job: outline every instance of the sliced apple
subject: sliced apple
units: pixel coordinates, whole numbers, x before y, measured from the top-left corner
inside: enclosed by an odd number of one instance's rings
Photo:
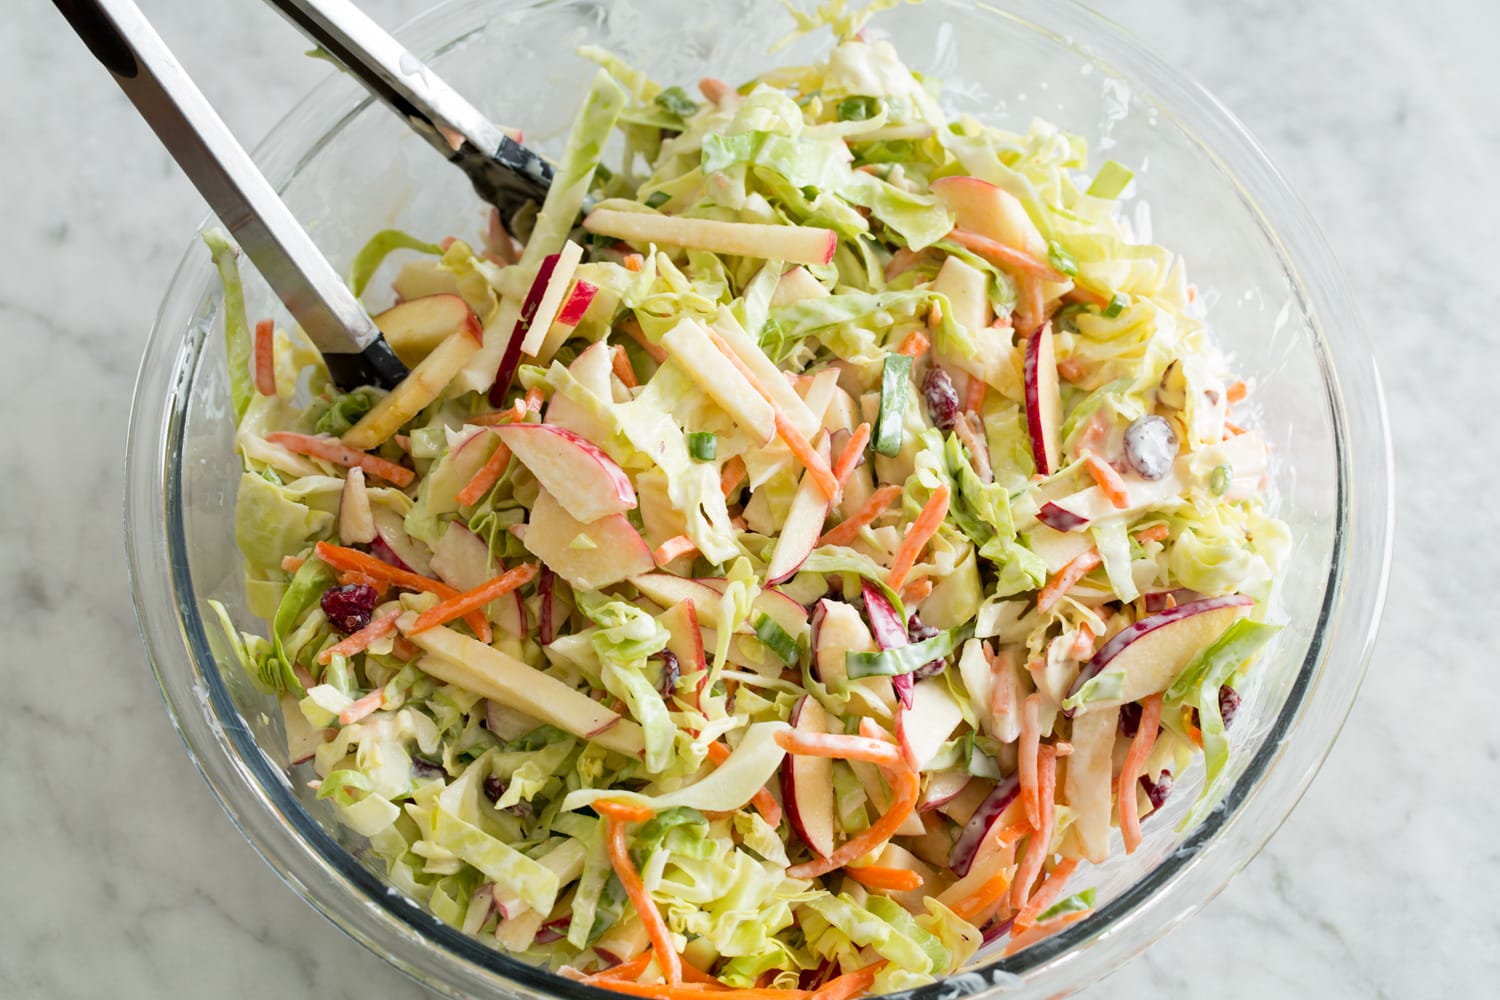
[[[819,408],[810,391],[806,399],[794,389],[783,372],[762,350],[756,340],[745,331],[733,314],[726,309],[721,309],[713,325],[715,330],[763,387],[786,418],[806,437],[812,439],[819,426]]]
[[[937,806],[936,810],[961,828],[966,824],[988,797],[993,787],[992,781],[975,779],[971,774],[971,780],[959,794]],[[944,854],[944,864],[948,855]]]
[[[930,773],[927,777],[926,785],[918,809],[923,812],[935,810],[947,804],[964,792],[974,778],[964,769],[949,769]]]
[[[523,309],[524,334],[521,345],[521,352],[529,356],[536,356],[552,325],[556,321],[567,297],[575,274],[582,257],[582,247],[570,239],[563,246],[547,279],[543,294],[534,312],[529,315]]]
[[[429,296],[445,294],[459,295],[459,287],[454,273],[441,267],[441,258],[421,258],[404,264],[391,284],[400,301],[410,301]]]
[[[314,728],[300,708],[298,699],[289,695],[281,695],[279,702],[288,752],[288,761],[291,766],[295,766],[313,758],[319,746],[325,742],[323,730]]]
[[[792,828],[807,846],[819,857],[826,858],[832,854],[834,847],[834,823],[833,762],[831,758],[791,754],[781,768],[782,798]],[[829,733],[829,716],[821,704],[810,695],[805,695],[795,704],[789,721],[796,730],[810,734]]]
[[[951,309],[951,318],[972,335],[988,328],[993,316],[988,294],[988,279],[986,275],[960,258],[951,256],[946,258],[933,284],[933,291],[947,296]]]
[[[838,239],[834,231],[822,228],[733,222],[686,218],[642,212],[596,209],[583,219],[584,230],[597,235],[609,236],[643,247],[651,244],[699,249],[721,254],[781,261],[785,263],[825,265],[831,261],[838,246]]]
[[[405,530],[403,517],[384,504],[376,504],[372,509],[372,517],[379,539],[411,570],[421,575],[430,577],[433,572],[431,564],[431,553],[427,546],[412,538]]]
[[[1146,617],[1122,630],[1105,643],[1081,670],[1069,693],[1070,698],[1077,696],[1090,681],[1108,672],[1120,675],[1122,682],[1117,696],[1093,698],[1076,709],[1076,715],[1133,702],[1165,690],[1202,650],[1227,629],[1255,600],[1245,595],[1228,595],[1195,601]]]
[[[1013,248],[1045,260],[1048,248],[1046,242],[1018,199],[1007,191],[979,178],[967,176],[952,176],[933,181],[929,190],[954,214],[957,227],[988,237]]]
[[[725,413],[754,436],[762,446],[775,436],[775,412],[770,404],[714,345],[701,325],[691,318],[685,318],[663,336],[661,342],[671,357]]]
[[[637,724],[610,711],[587,695],[505,653],[441,625],[413,634],[407,633],[416,619],[416,612],[406,612],[397,625],[426,654],[418,663],[420,669],[432,676],[508,706],[575,735],[630,756],[640,756],[644,749],[643,733]]]
[[[526,548],[577,590],[596,590],[634,575],[639,575],[654,567],[651,550],[639,533],[623,515],[618,514],[587,523],[574,518],[543,488],[531,510],[529,521],[518,534]]]
[[[462,591],[478,587],[498,575],[496,565],[486,542],[458,521],[449,523],[434,548],[430,564],[431,573],[441,580]]]
[[[703,634],[698,621],[695,604],[691,601],[685,601],[671,606],[656,618],[658,623],[668,631],[667,649],[677,657],[681,674],[685,677],[697,675],[694,701],[695,707],[701,708],[700,698],[703,686],[708,681],[706,653]]]
[[[1027,545],[1046,563],[1049,573],[1055,573],[1079,555],[1093,547],[1093,540],[1087,532],[1060,532],[1041,523],[1026,529]]]
[[[466,329],[477,339],[483,338],[481,324],[465,300],[457,294],[441,293],[405,300],[389,309],[372,317],[397,355],[408,367],[415,366],[455,330]]]
[[[459,432],[449,432],[449,450],[432,465],[419,490],[419,499],[425,513],[434,517],[459,511],[458,495],[491,456],[499,442],[488,428],[469,425]]]
[[[772,585],[783,582],[794,575],[813,550],[822,534],[831,503],[811,473],[804,472],[785,520],[780,529],[774,549],[767,568],[767,582]],[[822,431],[813,445],[826,463],[829,457],[828,434]]]
[[[482,344],[466,325],[451,333],[411,370],[406,378],[375,404],[370,411],[342,436],[342,443],[357,450],[368,451],[383,443],[439,396],[453,379],[478,352]]]
[[[1061,452],[1060,435],[1062,408],[1051,326],[1044,323],[1040,328],[1030,333],[1025,346],[1023,370],[1027,423],[1037,473],[1048,476],[1060,467]]]
[[[1073,826],[1084,857],[1092,863],[1101,863],[1108,858],[1113,796],[1113,756],[1119,716],[1118,705],[1082,714],[1074,718],[1070,740],[1073,750],[1066,767],[1064,785],[1064,799],[1073,815]]]
[[[961,877],[968,873],[982,846],[991,832],[1014,805],[1019,802],[1020,789],[1018,776],[1014,775],[996,784],[972,815],[955,841],[949,859],[949,866],[953,872]]]
[[[566,391],[555,392],[546,404],[545,423],[568,429],[590,441],[607,440],[613,429],[600,414],[611,398],[611,352],[608,343],[599,340],[586,348],[568,367],[568,372],[589,395],[577,400]]]
[[[636,508],[637,499],[629,477],[618,464],[592,442],[565,428],[542,423],[516,423],[497,427],[496,432],[516,457],[575,520],[589,523]]]
[[[876,857],[873,864],[882,868],[913,871],[921,878],[923,884],[912,890],[881,890],[885,894],[915,915],[923,917],[927,912],[924,900],[940,893],[950,881],[939,868],[930,865],[912,852],[894,843],[888,842]]]
[[[707,628],[719,628],[719,607],[726,583],[723,578],[688,578],[662,572],[633,576],[630,581],[644,597],[667,609],[684,604],[692,604],[695,609],[695,619]],[[766,614],[794,638],[798,638],[809,625],[808,611],[794,599],[779,591],[768,587],[760,592],[754,604],[755,612]],[[750,622],[741,625],[739,632],[746,634],[752,633],[753,614]]]
[[[859,612],[849,604],[824,598],[815,605],[810,622],[810,640],[813,651],[813,665],[819,680],[833,691],[841,690],[858,699],[858,704],[850,708],[856,715],[863,711],[881,719],[889,719],[896,711],[897,701],[889,677],[869,677],[853,680],[848,678],[845,660],[847,653],[875,651],[879,648]]]
[[[555,323],[567,327],[576,327],[591,306],[599,290],[597,286],[589,282],[580,279],[575,281],[567,298],[559,310]]]
[[[345,545],[366,544],[374,540],[377,534],[363,471],[359,466],[348,468],[341,492],[338,513],[338,529],[340,542]]]
[[[782,274],[773,293],[770,304],[772,308],[779,308],[802,301],[830,297],[830,291],[807,270],[799,266],[791,269]]]
[[[893,797],[879,769],[875,765],[860,761],[850,761],[849,764],[877,815],[883,814],[890,810],[893,803]],[[921,814],[914,810],[907,815],[895,832],[897,836],[912,837],[922,836],[925,831],[924,819]]]
[[[918,681],[912,686],[912,704],[898,712],[896,718],[896,736],[903,748],[904,754],[919,770],[925,770],[944,744],[963,720],[963,712],[943,678],[935,676]]]
[[[1118,516],[1130,517],[1156,506],[1176,502],[1184,491],[1184,480],[1174,471],[1158,480],[1147,480],[1132,473],[1121,477],[1126,486],[1127,501],[1123,508],[1115,505],[1098,486],[1093,486],[1066,496],[1044,502],[1035,515],[1038,521],[1057,531],[1068,532],[1076,531],[1095,521]]]

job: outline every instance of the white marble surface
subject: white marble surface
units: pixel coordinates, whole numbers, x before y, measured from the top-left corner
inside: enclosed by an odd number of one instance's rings
[[[1220,899],[1086,996],[1180,1000],[1195,997],[1493,997],[1500,988],[1500,797],[1491,659],[1481,639],[1493,619],[1493,568],[1500,560],[1490,504],[1498,489],[1489,439],[1500,299],[1492,249],[1499,226],[1500,96],[1500,4],[1470,0],[1238,0],[1118,0],[1100,5],[1205,84],[1242,117],[1319,216],[1356,286],[1388,384],[1399,476],[1399,532],[1389,610],[1368,681],[1328,765],[1284,828]],[[421,997],[421,991],[333,928],[282,885],[229,825],[182,751],[149,674],[133,622],[120,537],[123,432],[134,371],[155,306],[203,205],[47,3],[8,4],[0,36],[0,332],[9,358],[0,367],[0,471],[9,499],[0,527],[0,606],[6,607],[5,715],[0,730],[0,993],[6,998],[137,997]],[[324,69],[300,57],[301,41],[260,3],[141,0],[242,137],[260,136]],[[415,11],[414,0],[366,3],[388,25]]]

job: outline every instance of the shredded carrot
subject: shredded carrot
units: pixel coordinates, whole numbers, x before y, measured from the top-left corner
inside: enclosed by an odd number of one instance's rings
[[[950,908],[959,916],[975,924],[1006,900],[1015,871],[1013,860],[1013,849],[1020,838],[1031,830],[1027,825],[1019,824],[1008,828],[998,840],[999,850],[1009,850],[1010,854],[995,859],[998,865],[993,875],[974,889],[967,895],[955,901]]]
[[[597,983],[601,980],[626,978],[634,979],[644,972],[654,958],[652,952],[648,950],[630,960],[583,978],[583,982]]]
[[[651,553],[656,564],[663,567],[674,560],[680,557],[696,551],[696,544],[685,535],[678,535],[666,540]]]
[[[301,557],[288,555],[282,558],[280,565],[285,572],[294,573],[304,564],[305,560]]]
[[[875,865],[849,866],[844,871],[858,883],[872,889],[894,891],[908,891],[920,888],[923,884],[923,877],[914,870]]]
[[[377,688],[353,702],[337,715],[337,720],[342,725],[351,725],[361,720],[384,706],[385,694],[384,688]]]
[[[895,353],[914,358],[919,357],[929,349],[932,341],[918,330],[912,330],[902,341]]]
[[[356,572],[370,579],[410,590],[433,593],[443,600],[457,595],[461,592],[446,584],[391,565],[371,555],[357,550],[321,541],[315,545],[315,555],[336,570]],[[490,626],[482,614],[473,611],[464,617],[479,639],[487,644],[491,638]]]
[[[1224,441],[1234,437],[1239,436],[1246,433],[1245,428],[1226,420],[1224,425],[1226,434],[1225,432]]]
[[[1066,882],[1078,865],[1078,860],[1070,858],[1058,863],[1047,876],[1041,885],[1016,915],[1012,929],[1012,935],[1022,933],[1036,923],[1038,917],[1060,898]]]
[[[988,387],[982,379],[971,375],[966,386],[964,409],[972,413],[981,413]]]
[[[391,584],[387,580],[375,578],[358,571],[343,571],[338,574],[337,581],[341,586],[356,585],[362,585],[369,586],[376,591],[377,595],[382,597],[389,591]]]
[[[866,422],[860,424],[853,432],[833,465],[832,472],[840,490],[846,485],[850,475],[857,466],[871,435],[871,425]]]
[[[767,824],[774,828],[779,826],[782,815],[781,806],[767,789],[763,787],[755,792],[751,799],[751,803]],[[709,761],[717,767],[730,757],[731,751],[727,745],[721,742],[708,743],[707,754]]]
[[[848,840],[825,859],[819,859],[789,868],[786,873],[793,878],[814,878],[840,868],[872,852],[890,839],[913,812],[920,794],[921,783],[919,775],[903,762],[899,767],[882,769],[895,794],[895,798],[888,810],[863,832]]]
[[[1044,923],[1031,926],[1025,933],[1012,937],[1005,952],[1006,956],[1012,955],[1035,943],[1092,914],[1093,910],[1082,910],[1062,915]]]
[[[706,985],[722,991],[728,988],[717,979],[688,962],[684,960],[682,964],[683,977],[686,983]]]
[[[732,989],[697,983],[683,983],[675,985],[667,983],[642,983],[616,978],[589,980],[590,985],[614,992],[659,1000],[698,1000],[705,997],[714,1000],[807,1000],[813,995],[808,991],[758,988]]]
[[[593,807],[596,812],[608,818],[628,823],[633,822],[637,823],[649,821],[655,813],[650,807],[638,804],[616,800],[598,800]]]
[[[1014,324],[1020,336],[1024,339],[1040,328],[1046,318],[1044,295],[1041,279],[1022,274],[1017,278],[1019,303],[1014,314]]]
[[[599,801],[594,804],[595,811],[606,817],[606,838],[608,854],[615,872],[648,932],[657,962],[669,985],[678,987],[682,982],[682,962],[672,943],[669,931],[655,902],[647,891],[639,873],[630,857],[626,836],[626,824],[639,821],[642,814],[649,818],[651,811],[643,807],[608,801]]]
[[[1138,532],[1135,536],[1135,540],[1142,544],[1154,541],[1164,541],[1170,536],[1170,530],[1167,524],[1160,523]]]
[[[1037,610],[1042,613],[1046,613],[1080,580],[1102,562],[1098,549],[1091,549],[1077,556],[1059,570],[1038,594]]]
[[[898,767],[904,765],[899,750],[895,745],[878,738],[842,734],[806,732],[787,728],[775,734],[775,742],[787,752],[800,755],[863,761],[887,767]]]
[[[876,490],[862,508],[853,515],[827,531],[819,540],[818,545],[847,545],[858,537],[860,531],[872,523],[884,513],[901,493],[901,487],[894,485],[887,485]]]
[[[1227,387],[1226,394],[1227,401],[1232,404],[1243,401],[1248,396],[1248,388],[1245,382],[1241,380],[1236,380]]]
[[[746,464],[741,456],[736,455],[727,460],[721,470],[720,483],[721,493],[727,498],[736,490],[745,479],[747,472]]]
[[[919,603],[932,593],[934,586],[931,577],[922,577],[907,583],[901,588],[900,595],[904,604],[909,605]]]
[[[492,410],[466,417],[463,422],[470,425],[491,426],[507,424],[524,419],[527,409],[526,401],[518,398],[511,406],[498,410]]]
[[[636,388],[640,384],[625,352],[623,347],[616,345],[611,348],[611,364],[613,372],[627,388]]]
[[[1095,637],[1091,628],[1087,622],[1081,622],[1069,651],[1071,659],[1082,661],[1092,656],[1094,651],[1094,643]]]
[[[1057,362],[1056,367],[1059,376],[1069,382],[1078,382],[1086,373],[1086,368],[1082,361],[1076,358],[1066,358]]]
[[[525,411],[535,414],[540,412],[545,401],[545,394],[539,386],[534,386],[526,392],[521,403]]]
[[[837,481],[827,463],[801,432],[791,422],[758,378],[717,331],[707,327],[708,337],[720,352],[765,400],[771,407],[774,413],[776,433],[815,481],[826,498],[832,500],[836,497],[839,489]]]
[[[360,467],[367,473],[384,479],[403,489],[414,481],[415,474],[412,470],[382,458],[347,447],[334,438],[322,435],[310,435],[291,432],[273,432],[264,436],[267,441],[281,446],[292,452],[324,460],[343,467]]]
[[[879,972],[888,964],[887,960],[881,959],[852,972],[844,974],[828,982],[812,994],[812,1000],[851,1000],[864,994],[871,988]]]
[[[639,273],[644,268],[644,259],[642,255],[638,253],[630,253],[625,256],[622,263],[625,268],[634,273]]]
[[[1032,884],[1040,873],[1050,855],[1055,823],[1056,757],[1054,748],[1042,745],[1037,754],[1037,795],[1039,802],[1039,822],[1030,836],[1011,888],[1010,902],[1013,909],[1020,910],[1026,901]]]
[[[1040,722],[1040,694],[1033,693],[1027,696],[1022,703],[1021,727],[1018,746],[1018,768],[1020,796],[1027,819],[1032,829],[1038,829],[1040,824],[1039,780]]]
[[[905,535],[897,551],[885,583],[893,589],[899,589],[928,542],[937,532],[948,514],[950,490],[946,484],[941,484],[934,492]]]
[[[1013,710],[1012,697],[1014,690],[1012,673],[1014,666],[1013,654],[1008,651],[990,651],[987,646],[992,676],[992,683],[990,709],[992,716],[997,720],[1009,714]]]
[[[668,354],[666,350],[648,339],[637,321],[633,318],[627,318],[619,323],[617,328],[637,343],[656,363],[660,364],[666,361]]]
[[[481,609],[490,602],[521,587],[536,576],[539,567],[530,563],[517,566],[477,587],[444,600],[418,616],[410,628],[406,630],[408,635],[418,633]]]
[[[254,382],[257,392],[265,396],[276,396],[276,389],[274,363],[274,322],[268,318],[257,322],[254,333],[253,349],[254,365]]]
[[[357,631],[322,651],[317,658],[319,664],[327,665],[335,655],[349,657],[363,651],[376,641],[394,632],[396,628],[396,622],[402,613],[401,608],[393,608]]]
[[[1128,489],[1119,472],[1092,451],[1084,451],[1083,458],[1087,469],[1101,491],[1116,509],[1127,509],[1130,505]]]
[[[957,243],[1003,270],[1015,272],[1052,282],[1063,282],[1069,279],[1047,263],[1028,253],[984,236],[955,227],[946,238]]]
[[[1162,712],[1162,695],[1157,693],[1141,701],[1142,710],[1136,733],[1125,756],[1118,779],[1117,795],[1119,823],[1127,853],[1132,853],[1141,844],[1142,836],[1140,829],[1137,785],[1141,772],[1156,740]]]
[[[497,442],[496,448],[463,488],[458,493],[454,499],[462,506],[470,506],[478,503],[502,476],[512,457],[512,452],[506,443],[502,440]]]

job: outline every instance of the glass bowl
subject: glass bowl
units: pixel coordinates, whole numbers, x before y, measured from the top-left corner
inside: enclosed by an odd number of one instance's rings
[[[1067,0],[933,1],[878,14],[871,27],[892,40],[915,69],[944,81],[945,107],[1022,129],[1037,114],[1085,136],[1097,163],[1106,154],[1137,170],[1136,222],[1148,221],[1155,240],[1182,253],[1207,301],[1216,336],[1255,391],[1260,425],[1274,446],[1276,500],[1296,539],[1280,597],[1287,628],[1258,665],[1236,724],[1233,785],[1219,808],[1186,836],[1173,831],[1193,788],[1174,794],[1165,818],[1147,824],[1143,849],[1091,870],[1080,883],[1098,886],[1095,914],[1012,958],[982,952],[966,971],[914,993],[924,997],[1064,995],[1106,974],[1210,900],[1283,822],[1330,748],[1362,679],[1384,594],[1392,540],[1391,461],[1379,380],[1348,289],[1313,221],[1243,129],[1210,96],[1162,64],[1119,28]],[[254,690],[205,618],[207,598],[221,599],[244,628],[256,625],[245,610],[231,515],[237,474],[218,314],[220,294],[206,250],[194,239],[164,299],[140,369],[129,433],[125,529],[138,617],[158,682],[187,748],[233,822],[287,884],[347,933],[422,983],[448,996],[582,997],[596,991],[516,961],[440,923],[360,861],[360,845],[289,769],[274,701]],[[827,38],[802,39],[772,58],[767,48],[792,25],[772,0],[723,0],[712,5],[668,0],[458,0],[425,13],[403,31],[404,41],[499,122],[525,126],[528,142],[554,153],[592,73],[576,46],[603,44],[659,80],[691,84],[706,74],[737,82],[775,63],[806,62]],[[274,128],[256,158],[327,254],[342,268],[372,231],[394,225],[429,235],[477,233],[484,217],[464,179],[347,79],[334,74]],[[250,275],[251,316],[282,313],[268,289]]]

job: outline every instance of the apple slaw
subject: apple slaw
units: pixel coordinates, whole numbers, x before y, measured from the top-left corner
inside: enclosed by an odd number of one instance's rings
[[[374,318],[412,373],[397,389],[338,392],[301,333],[247,322],[231,245],[209,237],[222,276],[240,481],[234,517],[249,610],[269,627],[245,632],[214,602],[232,653],[281,706],[291,760],[397,887],[444,921],[522,958],[614,991],[662,998],[705,992],[812,994],[830,1000],[916,987],[955,972],[991,943],[1011,954],[1088,915],[1095,902],[1086,867],[1140,846],[1143,826],[1199,758],[1204,788],[1180,824],[1190,828],[1221,796],[1238,687],[1274,631],[1266,612],[1291,536],[1266,510],[1269,448],[1238,410],[1250,391],[1215,350],[1181,259],[1136,238],[1119,205],[1133,177],[1113,160],[1090,175],[1081,140],[1043,121],[1018,134],[942,112],[933,83],[911,73],[891,47],[848,26],[821,63],[777,68],[738,86],[662,87],[603,50],[583,50],[600,68],[568,137],[554,184],[524,244],[494,225],[472,241],[377,233],[351,269],[357,295],[396,253],[395,303]]]

